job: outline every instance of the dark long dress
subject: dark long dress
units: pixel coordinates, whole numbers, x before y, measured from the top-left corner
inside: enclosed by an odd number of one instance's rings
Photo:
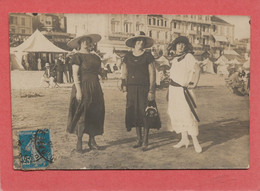
[[[159,129],[161,126],[160,118],[155,119],[151,120],[146,118],[145,114],[145,110],[147,106],[148,102],[148,94],[150,85],[149,72],[148,67],[154,60],[154,58],[150,52],[146,52],[139,56],[134,56],[132,52],[130,52],[125,55],[123,62],[126,64],[127,72],[127,97],[126,112],[125,123],[128,132],[134,127],[138,127],[151,128]]]
[[[76,96],[76,89],[75,85],[73,85],[71,94],[69,112],[68,121],[67,132],[71,133],[75,133],[81,137],[85,133],[94,136],[98,135],[102,135],[104,131],[104,121],[105,111],[103,93],[99,81],[98,75],[101,70],[101,59],[96,55],[90,54],[77,53],[73,55],[71,62],[73,64],[80,65],[79,71],[79,75],[82,94],[82,99],[80,103],[77,103]]]

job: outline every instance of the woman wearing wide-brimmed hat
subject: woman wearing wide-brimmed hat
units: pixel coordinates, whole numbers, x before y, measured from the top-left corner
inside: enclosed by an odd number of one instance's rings
[[[171,121],[171,129],[177,133],[181,133],[181,138],[180,142],[175,145],[174,144],[174,148],[179,148],[183,146],[187,148],[189,144],[189,140],[188,135],[192,137],[193,144],[196,152],[201,153],[202,149],[198,141],[197,137],[199,133],[198,126],[199,118],[196,112],[196,106],[194,94],[192,93],[191,89],[196,87],[199,77],[200,68],[196,60],[193,55],[192,48],[188,38],[184,36],[180,36],[171,43],[168,48],[168,53],[174,53],[174,57],[172,61],[171,60],[172,65],[170,71],[170,77],[168,111]]]
[[[149,48],[153,46],[154,42],[152,38],[145,36],[144,32],[141,31],[136,33],[136,35],[126,40],[125,45],[133,49],[124,56],[122,68],[122,87],[126,87],[127,93],[127,99],[126,112],[125,123],[128,132],[134,127],[136,128],[137,138],[137,142],[132,148],[137,148],[142,146],[143,150],[147,150],[148,144],[148,136],[150,128],[154,128],[159,129],[161,125],[159,115],[151,120],[147,118],[146,113],[146,109],[149,103],[153,103],[153,105],[156,109],[155,98],[155,71],[154,58],[150,52],[145,50],[145,48]],[[144,129],[144,136],[142,136],[142,126]]]
[[[99,56],[92,52],[95,43],[101,40],[101,36],[97,34],[87,34],[75,38],[68,42],[69,47],[79,49],[79,51],[72,56],[71,60],[73,71],[74,84],[72,88],[70,103],[67,132],[72,133],[76,133],[78,137],[77,146],[77,151],[82,152],[82,138],[84,133],[89,134],[89,140],[88,144],[91,149],[99,149],[98,145],[97,145],[95,140],[95,136],[103,134],[104,130],[104,119],[105,111],[103,93],[100,85],[98,76],[101,70],[101,60]]]

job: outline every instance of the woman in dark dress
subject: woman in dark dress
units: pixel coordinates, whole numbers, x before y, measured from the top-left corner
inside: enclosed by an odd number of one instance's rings
[[[69,111],[68,124],[67,128],[67,132],[72,133],[76,133],[78,138],[77,145],[77,151],[82,152],[82,138],[84,133],[89,134],[89,140],[88,144],[91,149],[99,149],[98,145],[97,145],[95,140],[95,136],[103,134],[104,130],[104,121],[105,111],[103,93],[100,85],[98,76],[101,70],[101,58],[92,52],[94,43],[97,43],[101,38],[101,36],[97,34],[90,34],[88,35],[80,36],[68,42],[68,46],[75,48],[80,47],[80,50],[72,56],[71,60],[73,72],[74,84],[72,88]]]
[[[123,59],[122,70],[122,86],[127,92],[126,116],[125,120],[127,131],[129,131],[134,127],[136,127],[137,139],[137,143],[132,147],[135,148],[142,147],[143,151],[147,150],[148,144],[148,136],[150,128],[154,128],[159,129],[161,125],[159,116],[153,120],[148,119],[145,113],[147,107],[149,102],[155,102],[155,69],[154,58],[150,52],[147,52],[143,49],[152,47],[154,42],[152,38],[146,37],[144,32],[141,31],[133,37],[127,39],[126,44],[129,47],[133,48],[133,51],[127,53]],[[142,136],[142,126],[144,129],[144,136]]]

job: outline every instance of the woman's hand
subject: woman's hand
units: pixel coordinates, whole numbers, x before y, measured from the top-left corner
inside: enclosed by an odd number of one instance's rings
[[[82,98],[82,92],[81,91],[77,91],[76,94],[76,98],[78,102],[80,102]]]
[[[192,82],[190,82],[187,87],[189,89],[194,89],[196,86],[197,85]]]
[[[148,101],[152,101],[155,100],[155,93],[151,92],[149,92],[148,95]]]

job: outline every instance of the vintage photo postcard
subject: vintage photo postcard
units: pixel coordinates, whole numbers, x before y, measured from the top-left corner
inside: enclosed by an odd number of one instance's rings
[[[12,127],[13,153],[13,168],[17,170],[77,169],[245,169],[249,169],[249,106],[250,84],[250,16],[244,16],[131,14],[66,14],[44,13],[9,13],[10,70],[11,78]]]

